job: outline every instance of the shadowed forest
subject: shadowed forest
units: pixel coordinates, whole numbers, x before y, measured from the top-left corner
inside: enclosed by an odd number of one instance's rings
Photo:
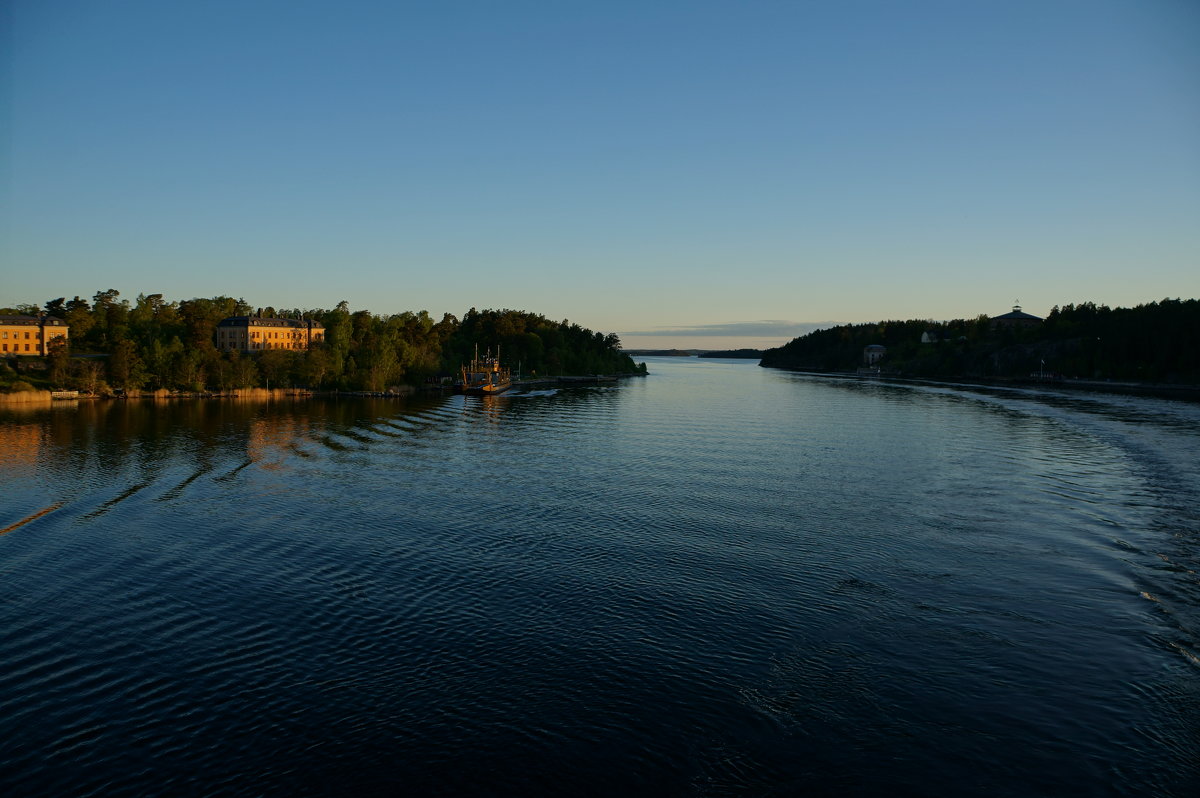
[[[1055,307],[1043,322],[1027,328],[996,327],[988,316],[945,322],[915,320],[846,325],[816,331],[763,353],[761,365],[815,371],[852,371],[863,364],[863,348],[874,343],[888,348],[878,365],[883,373],[917,377],[962,377],[1013,378],[1045,374],[1070,378],[1188,384],[1200,384],[1200,300],[1166,299],[1130,308],[1113,308],[1088,302]]]

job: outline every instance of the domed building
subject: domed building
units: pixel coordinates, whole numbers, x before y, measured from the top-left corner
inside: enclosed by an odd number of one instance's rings
[[[1042,318],[1023,312],[1019,304],[1015,304],[1011,312],[991,318],[991,329],[1021,329],[1035,327],[1043,322]]]

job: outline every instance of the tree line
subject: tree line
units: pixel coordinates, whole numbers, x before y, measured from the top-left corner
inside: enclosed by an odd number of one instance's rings
[[[233,390],[248,387],[300,387],[318,390],[384,391],[399,385],[415,385],[454,374],[476,352],[499,351],[506,365],[536,376],[633,373],[645,369],[620,351],[620,338],[526,311],[469,309],[461,320],[448,313],[436,321],[425,310],[378,316],[366,310],[351,311],[344,300],[332,309],[253,308],[242,299],[220,296],[169,302],[162,294],[140,294],[131,302],[112,289],[95,293],[91,300],[54,298],[40,307],[24,304],[0,312],[34,316],[43,312],[68,322],[69,342],[38,363],[32,358],[10,358],[0,368],[0,383],[37,382],[47,387],[68,387],[95,393],[165,389],[196,392]],[[325,326],[325,340],[304,351],[272,349],[252,353],[219,351],[214,340],[218,322],[233,315],[314,320]]]
[[[1055,307],[1041,323],[1025,328],[998,326],[987,316],[943,322],[912,320],[842,325],[809,333],[764,353],[760,365],[818,371],[850,371],[861,365],[865,346],[881,343],[888,351],[878,365],[886,372],[923,377],[1027,377],[1034,373],[1085,379],[1103,379],[1200,385],[1200,300],[1167,299],[1127,308],[1114,308],[1089,302]]]

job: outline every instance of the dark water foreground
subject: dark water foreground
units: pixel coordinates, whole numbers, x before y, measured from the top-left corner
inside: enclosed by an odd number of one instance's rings
[[[1137,398],[893,385],[808,377],[713,360],[659,360],[649,380],[528,397],[277,402],[131,402],[0,410],[0,791],[1,795],[1181,795],[1200,793],[1200,406]]]

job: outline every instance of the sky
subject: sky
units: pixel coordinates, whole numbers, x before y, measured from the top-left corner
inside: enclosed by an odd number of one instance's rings
[[[952,319],[1007,312],[1015,302],[1039,316],[1058,305],[1088,301],[1117,306],[1200,295],[1200,3],[1193,0],[810,0],[769,1],[285,0],[0,0],[0,307],[118,289],[126,299],[157,292],[173,300],[229,294],[256,306],[330,308],[341,302],[380,314],[425,309],[436,317],[473,308],[520,308],[620,336],[628,348],[775,346],[818,326],[889,319]]]

